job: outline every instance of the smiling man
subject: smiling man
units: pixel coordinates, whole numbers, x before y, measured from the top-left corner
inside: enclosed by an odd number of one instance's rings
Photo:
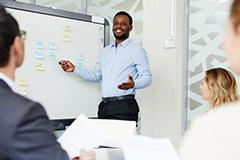
[[[151,84],[151,74],[148,61],[145,50],[137,45],[131,40],[129,38],[130,33],[133,27],[132,23],[133,21],[131,16],[127,12],[121,11],[114,16],[112,30],[115,38],[115,42],[105,47],[101,52],[95,67],[92,71],[84,69],[83,66],[77,68],[76,66],[69,61],[65,60],[58,61],[65,72],[74,72],[78,76],[85,80],[89,81],[96,82],[102,81],[102,100],[99,105],[98,112],[98,117],[102,119],[109,119],[132,120],[137,122],[138,118],[139,107],[135,99],[135,95],[136,89],[144,88]]]

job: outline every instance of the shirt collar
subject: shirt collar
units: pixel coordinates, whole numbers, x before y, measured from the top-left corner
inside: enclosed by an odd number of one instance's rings
[[[21,93],[19,89],[15,83],[9,78],[4,74],[0,72],[0,79],[1,79],[10,87],[12,91],[18,94],[22,94]]]
[[[118,45],[119,46],[126,47],[129,43],[130,41],[131,43],[131,38],[130,40],[129,38],[125,40]],[[115,43],[114,41],[111,45],[111,47],[115,47]]]

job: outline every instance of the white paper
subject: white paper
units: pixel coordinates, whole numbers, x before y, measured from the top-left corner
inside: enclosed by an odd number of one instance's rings
[[[152,160],[156,159],[161,160],[179,160],[179,157],[176,152],[169,139],[167,138],[162,139],[152,138],[140,136],[132,136],[130,137],[129,137],[120,143],[121,148],[123,149],[125,160]]]
[[[109,139],[109,138],[106,133],[98,129],[93,125],[91,124],[86,116],[82,115],[80,115],[68,128],[62,135],[58,140],[61,145],[66,151],[69,155],[70,159],[76,156],[79,156],[81,148],[82,149],[86,149],[86,150],[95,148],[102,144]]]

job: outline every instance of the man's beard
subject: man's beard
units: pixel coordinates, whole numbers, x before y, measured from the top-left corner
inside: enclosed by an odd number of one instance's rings
[[[128,38],[129,36],[129,34],[127,33],[123,33],[123,34],[119,36],[118,37],[115,33],[114,31],[114,37],[118,40],[124,40]]]

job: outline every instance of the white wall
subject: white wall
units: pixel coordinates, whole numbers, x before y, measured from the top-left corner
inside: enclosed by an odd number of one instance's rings
[[[171,2],[170,0],[143,0],[143,46],[147,51],[153,75],[153,82],[151,86],[139,92],[145,92],[138,94],[141,108],[141,132],[143,135],[157,137],[169,137],[177,147],[182,134],[182,124],[183,112],[182,108],[183,98],[183,84],[184,74],[183,70],[184,50],[183,34],[184,26],[184,0],[176,0],[176,16],[176,24],[177,28],[176,37],[176,48],[172,49],[164,49],[164,37],[170,33],[171,20],[170,16]],[[143,95],[147,95],[147,97],[143,97]]]

